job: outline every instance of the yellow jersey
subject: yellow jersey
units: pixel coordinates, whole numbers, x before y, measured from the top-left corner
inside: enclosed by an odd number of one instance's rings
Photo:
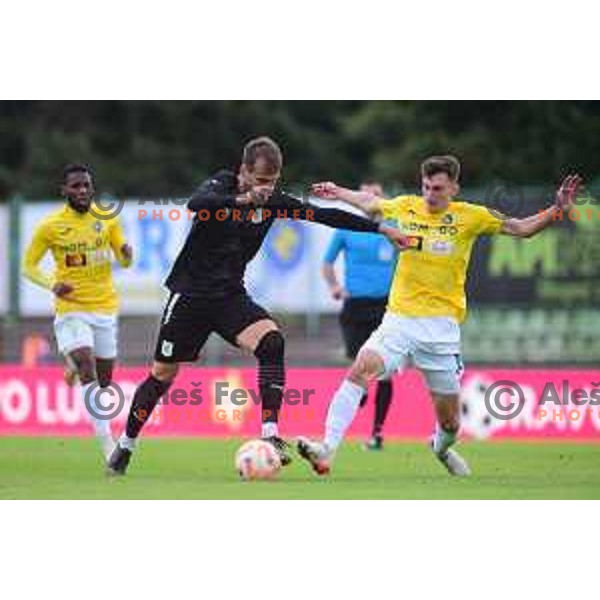
[[[401,231],[409,237],[409,248],[400,254],[393,280],[388,302],[388,311],[399,315],[413,317],[438,316],[453,317],[459,322],[463,321],[466,315],[465,283],[468,265],[473,245],[479,235],[498,233],[504,221],[498,216],[493,216],[487,208],[454,199],[444,212],[430,213],[424,199],[419,196],[400,196],[393,199],[380,201],[377,206],[384,218],[395,221]]]
[[[118,299],[112,276],[113,254],[122,266],[127,267],[132,263],[123,256],[121,248],[126,242],[122,227],[117,217],[104,220],[98,219],[89,212],[79,213],[67,205],[43,219],[36,229],[25,254],[22,267],[23,275],[35,283],[50,290],[58,282],[72,285],[74,290],[65,297],[55,299],[55,306],[57,314],[72,312],[90,312],[106,314],[115,314],[118,308]],[[54,273],[50,275],[42,271],[38,266],[47,251],[51,251],[55,264]],[[95,211],[99,214],[103,213],[99,207],[95,206]]]

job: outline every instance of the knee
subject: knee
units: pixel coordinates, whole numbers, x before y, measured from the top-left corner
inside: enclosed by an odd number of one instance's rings
[[[356,384],[366,388],[370,382],[383,373],[384,369],[382,360],[376,354],[369,352],[361,352],[355,361],[350,370],[348,375],[348,379]]]
[[[96,380],[97,376],[95,367],[93,359],[91,357],[87,358],[81,358],[76,361],[77,374],[80,381],[84,385],[92,382]]]
[[[171,383],[175,378],[177,374],[180,366],[176,363],[165,363],[155,362],[152,368],[151,373],[154,378],[162,382],[167,383]]]
[[[276,330],[274,331],[270,331],[262,337],[255,350],[254,353],[256,357],[260,362],[271,363],[279,363],[283,362],[285,353],[285,342],[281,332]]]
[[[430,392],[434,403],[437,420],[441,428],[448,433],[457,433],[460,428],[460,408],[459,397],[457,394],[434,392]]]
[[[437,411],[437,419],[440,426],[443,430],[449,433],[455,434],[459,432],[460,426],[460,416],[458,411]]]

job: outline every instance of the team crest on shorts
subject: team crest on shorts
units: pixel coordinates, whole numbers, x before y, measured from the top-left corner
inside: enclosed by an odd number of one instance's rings
[[[172,356],[173,352],[173,343],[169,341],[165,340],[162,343],[161,348],[161,352],[163,356],[168,357]]]

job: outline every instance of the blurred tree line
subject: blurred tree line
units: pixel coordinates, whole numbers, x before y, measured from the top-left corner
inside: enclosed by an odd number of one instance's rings
[[[179,196],[188,194],[202,178],[217,168],[236,165],[243,145],[250,137],[263,134],[272,136],[283,146],[286,162],[284,177],[290,184],[303,184],[326,177],[353,186],[364,178],[379,178],[389,185],[415,186],[419,162],[431,153],[455,153],[463,161],[463,178],[468,185],[478,185],[493,179],[532,184],[556,182],[566,171],[575,169],[590,179],[600,174],[600,103],[589,101],[556,102],[550,101],[167,101],[1,101],[0,106],[0,200],[18,193],[30,198],[55,197],[61,168],[67,162],[83,162],[94,166],[99,190],[121,196]]]

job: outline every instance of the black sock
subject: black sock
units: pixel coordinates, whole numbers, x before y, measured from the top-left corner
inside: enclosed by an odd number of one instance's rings
[[[378,381],[375,402],[375,412],[373,430],[373,436],[381,435],[391,402],[393,389],[392,388],[392,382],[388,380]]]
[[[366,391],[361,398],[359,404],[359,408],[364,408],[365,404],[366,405],[368,398],[368,394]]]
[[[125,432],[127,437],[132,438],[137,438],[159,400],[168,390],[172,382],[163,382],[150,375],[143,383],[139,385],[135,392],[128,417]]]
[[[285,382],[284,339],[279,331],[271,331],[262,338],[254,352],[259,362],[258,375],[259,390],[262,402],[262,423],[277,423],[281,407]]]

